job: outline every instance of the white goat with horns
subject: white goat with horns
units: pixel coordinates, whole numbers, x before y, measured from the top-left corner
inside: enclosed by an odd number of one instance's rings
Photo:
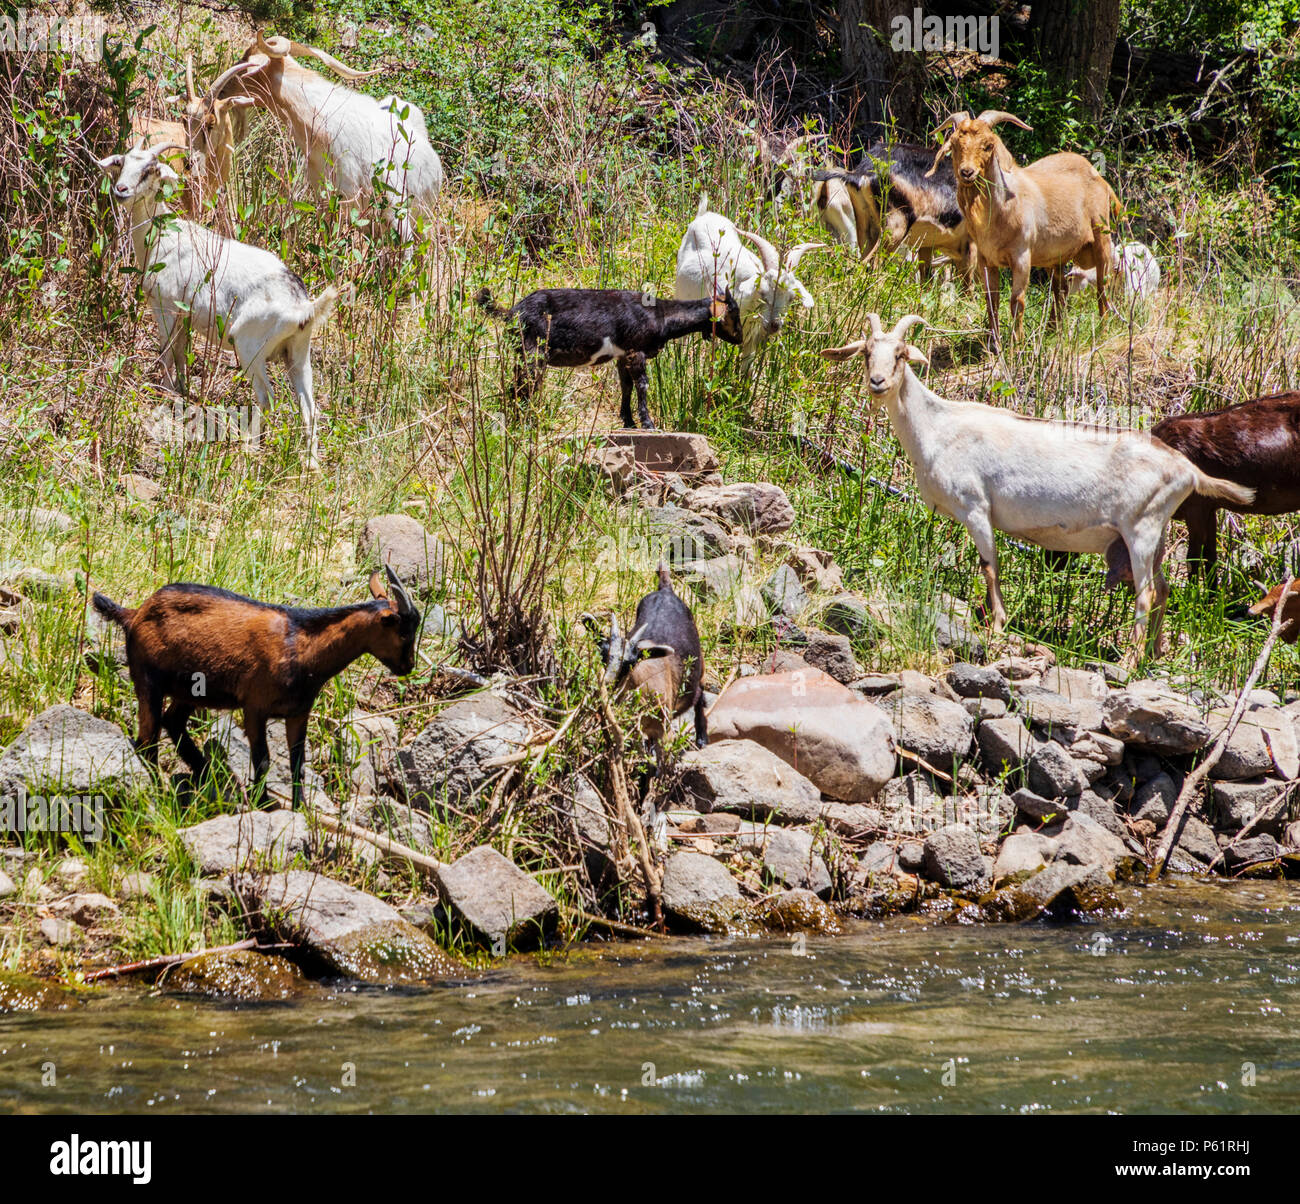
[[[1136,622],[1126,664],[1137,664],[1149,638],[1155,655],[1161,655],[1161,627],[1168,588],[1161,570],[1167,525],[1173,513],[1193,492],[1246,505],[1255,491],[1207,475],[1179,453],[1146,433],[1030,418],[984,404],[943,400],[918,380],[908,362],[929,363],[925,355],[905,338],[913,326],[925,324],[921,316],[907,314],[886,334],[876,313],[871,313],[862,340],[821,352],[828,359],[840,361],[863,355],[865,383],[873,401],[884,406],[913,468],[921,497],[933,509],[964,524],[978,550],[994,629],[1000,631],[1007,619],[999,585],[995,529],[1052,550],[1106,554],[1119,539],[1130,555],[1136,592]]]
[[[739,307],[743,329],[741,370],[746,372],[767,340],[779,334],[792,298],[798,297],[804,308],[813,309],[814,299],[794,274],[804,253],[828,248],[824,243],[799,243],[786,253],[784,265],[774,245],[756,234],[738,230],[730,220],[709,210],[707,193],[701,195],[695,218],[685,232],[677,257],[675,295],[678,300],[722,299],[729,288]],[[759,250],[759,256],[742,245],[740,238],[748,239]]]
[[[414,233],[413,214],[429,214],[444,181],[441,160],[430,144],[422,112],[413,104],[391,95],[379,100],[330,81],[297,61],[292,55],[314,58],[344,78],[355,82],[379,73],[352,69],[324,51],[282,38],[259,35],[242,60],[220,75],[210,93],[218,98],[244,94],[273,113],[288,129],[293,142],[306,157],[310,184],[318,191],[329,181],[347,204],[373,200],[377,181],[381,195],[374,204],[387,227],[396,231],[403,243],[411,243]]]
[[[316,434],[317,412],[314,399],[310,352],[312,336],[330,315],[340,294],[331,286],[312,299],[302,281],[274,254],[225,237],[204,227],[175,216],[160,195],[165,184],[179,184],[179,176],[162,160],[173,146],[144,147],[143,140],[129,151],[95,161],[113,183],[112,198],[127,207],[136,265],[159,331],[164,384],[169,388],[183,387],[190,329],[200,332],[210,343],[232,347],[242,370],[252,381],[259,412],[270,407],[269,360],[284,358],[307,435],[309,468],[318,468]],[[260,413],[252,431],[260,434]]]

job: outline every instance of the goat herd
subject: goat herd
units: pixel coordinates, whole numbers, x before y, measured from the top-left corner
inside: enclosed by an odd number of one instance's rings
[[[928,359],[906,336],[925,320],[906,314],[889,331],[873,312],[861,339],[821,352],[832,361],[862,357],[865,389],[889,414],[927,505],[964,524],[978,550],[995,629],[1006,621],[998,580],[995,529],[1061,553],[1104,553],[1114,576],[1131,580],[1138,601],[1129,661],[1136,662],[1148,646],[1159,656],[1167,585],[1161,568],[1170,517],[1188,522],[1192,554],[1213,567],[1217,508],[1278,515],[1300,507],[1300,392],[1260,398],[1218,412],[1167,418],[1149,434],[1030,419],[985,404],[944,400],[921,383],[910,366]],[[253,46],[200,97],[188,63],[185,122],[137,122],[134,148],[97,161],[129,215],[135,258],[158,329],[164,382],[181,383],[190,331],[233,349],[262,410],[270,403],[266,364],[283,357],[306,429],[310,465],[318,463],[310,343],[339,297],[332,287],[311,298],[302,281],[275,256],[172,213],[160,193],[181,180],[167,159],[187,153],[192,177],[183,204],[193,218],[226,182],[250,106],[275,114],[305,157],[312,187],[334,186],[344,202],[366,205],[407,247],[442,186],[442,168],[417,107],[392,95],[378,101],[327,80],[292,57],[312,57],[350,81],[367,77],[317,49],[259,34]],[[1073,288],[1091,284],[1104,317],[1112,273],[1135,298],[1159,285],[1159,267],[1148,248],[1111,240],[1121,203],[1094,166],[1081,155],[1060,152],[1021,168],[995,132],[1002,122],[1029,129],[1011,113],[952,114],[941,147],[875,143],[854,171],[808,170],[800,138],[782,153],[787,174],[814,181],[813,207],[834,238],[870,259],[881,245],[915,254],[927,276],[937,252],[952,262],[963,282],[984,284],[990,347],[998,347],[999,273],[1010,268],[1012,334],[1020,334],[1031,268],[1050,271],[1055,319]],[[300,780],[307,713],[324,682],[366,651],[396,672],[410,672],[420,614],[396,580],[374,575],[371,602],[322,612],[268,606],[204,586],[168,585],[133,612],[97,595],[96,607],[126,629],[131,674],[140,704],[140,744],[155,754],[160,725],[196,770],[203,763],[184,727],[194,707],[244,707],[259,775],[266,767],[265,722],[287,718],[296,789]],[[476,300],[492,316],[511,321],[521,342],[515,388],[525,394],[537,388],[546,366],[582,367],[614,362],[620,375],[623,425],[633,426],[632,390],[641,427],[650,427],[646,364],[671,340],[695,333],[739,346],[743,372],[781,327],[792,302],[811,309],[815,301],[795,273],[803,256],[826,244],[798,243],[782,257],[770,241],[739,229],[702,199],[678,251],[674,300],[625,290],[540,289],[503,311],[485,288]],[[664,598],[671,631],[604,641],[614,662],[673,653],[678,712],[696,706],[697,737],[703,741],[698,633]],[[208,694],[196,705],[187,683],[200,669],[210,674]],[[774,160],[770,146],[759,138],[758,157]],[[212,628],[196,643],[195,621]]]

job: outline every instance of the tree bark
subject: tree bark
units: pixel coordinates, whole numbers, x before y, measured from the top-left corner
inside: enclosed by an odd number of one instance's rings
[[[920,47],[921,30],[911,31],[916,49],[893,50],[891,46],[892,20],[897,17],[907,17],[910,31],[915,11],[924,7],[915,0],[838,0],[842,64],[846,75],[852,80],[857,94],[855,98],[859,123],[879,127],[896,126],[899,131],[914,136],[924,136],[922,97],[924,78],[924,54]]]
[[[1030,12],[1030,34],[1041,62],[1077,91],[1088,110],[1095,117],[1100,115],[1104,103],[1119,30],[1120,0],[1034,0]]]

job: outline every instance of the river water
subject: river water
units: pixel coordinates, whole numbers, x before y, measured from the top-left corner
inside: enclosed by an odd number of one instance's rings
[[[119,989],[70,1012],[0,1015],[0,1112],[213,1112],[500,1111],[543,1112],[812,1111],[985,1112],[1090,1111],[1207,1113],[1300,1111],[1300,891],[1295,884],[1176,882],[1122,895],[1126,910],[1094,924],[957,926],[911,917],[855,925],[841,937],[808,937],[801,951],[791,938],[683,938],[652,944],[585,945],[566,955],[516,959],[471,981],[421,990],[320,986],[292,1003],[237,1005]]]

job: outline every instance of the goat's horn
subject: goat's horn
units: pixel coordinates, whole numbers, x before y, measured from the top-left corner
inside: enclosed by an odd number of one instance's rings
[[[995,110],[985,110],[979,114],[977,120],[984,122],[989,125],[993,126],[1004,122],[1008,122],[1020,128],[1032,131],[1032,127],[1016,116],[1008,112]]]
[[[936,134],[941,133],[950,127],[955,128],[964,121],[969,120],[970,116],[969,112],[964,110],[951,113],[935,130]]]
[[[260,61],[254,60],[244,60],[235,64],[218,76],[207,93],[207,99],[212,100],[217,99],[222,88],[231,80],[241,75],[251,74],[266,65],[266,60]]]
[[[186,64],[185,71],[186,77],[187,99],[191,103],[198,99],[195,86],[193,64],[193,52],[188,52],[186,56]]]
[[[360,70],[349,67],[328,53],[311,46],[290,41],[284,37],[271,40],[276,43],[283,43],[289,48],[284,52],[304,57],[313,57],[342,77],[349,80],[358,80],[367,78],[381,73],[383,68]],[[283,57],[283,55],[277,51],[278,56]]]
[[[390,565],[384,564],[388,581],[394,592],[394,600],[399,614],[410,614],[415,608],[400,579]]]
[[[188,152],[188,147],[182,144],[168,142],[156,146],[152,146],[147,149],[156,157],[161,157],[166,153],[170,151],[177,151],[183,154]]]
[[[892,331],[892,337],[897,340],[903,340],[914,325],[926,326],[928,324],[924,318],[915,314],[907,314],[898,321]]]
[[[829,249],[828,245],[819,242],[799,243],[786,254],[785,265],[788,271],[794,272],[804,254],[808,252],[823,249]]]
[[[756,234],[737,229],[737,233],[742,237],[751,241],[759,251],[765,271],[780,271],[780,259],[777,251],[773,244]]]
[[[867,317],[872,335],[876,337],[880,337],[884,334],[883,330],[880,315],[874,312],[868,312]]]

